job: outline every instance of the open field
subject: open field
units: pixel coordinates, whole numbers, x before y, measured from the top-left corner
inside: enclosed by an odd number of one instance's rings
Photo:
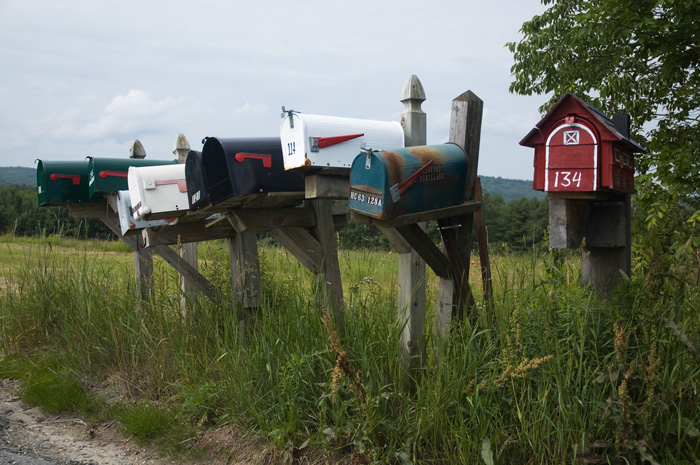
[[[672,276],[646,271],[622,286],[614,299],[602,302],[580,284],[580,261],[572,255],[549,252],[492,256],[495,295],[492,309],[479,301],[477,324],[456,323],[448,341],[437,341],[432,333],[436,280],[430,273],[426,335],[427,362],[423,369],[407,373],[402,364],[397,345],[400,324],[396,319],[396,254],[367,251],[340,251],[340,262],[346,298],[346,335],[339,340],[325,323],[313,277],[287,253],[264,241],[260,248],[263,295],[254,332],[240,333],[235,306],[218,307],[204,300],[184,316],[180,311],[175,273],[156,260],[156,296],[152,302],[142,303],[136,298],[132,254],[105,243],[31,243],[6,238],[0,244],[0,272],[5,283],[0,298],[0,376],[22,377],[32,387],[33,374],[47,372],[70,385],[98,387],[111,404],[103,410],[137,438],[124,410],[137,406],[136,419],[155,417],[183,428],[144,433],[145,440],[177,444],[176,453],[183,453],[196,435],[232,427],[270,445],[265,460],[344,460],[350,463],[617,463],[696,463],[700,458],[700,402],[698,391],[700,322],[698,289]],[[202,273],[223,290],[229,286],[228,251],[224,242],[199,245]],[[480,295],[478,271],[472,266],[474,293]]]

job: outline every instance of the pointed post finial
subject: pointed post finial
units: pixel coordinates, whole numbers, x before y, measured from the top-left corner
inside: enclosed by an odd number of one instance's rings
[[[129,158],[136,159],[144,159],[146,156],[146,152],[144,147],[139,139],[135,139],[131,146],[130,151]]]
[[[401,94],[400,100],[404,105],[404,110],[401,116],[401,124],[404,130],[405,147],[415,146],[425,145],[427,140],[427,117],[421,108],[422,102],[426,100],[425,92],[421,83],[416,75],[411,75],[405,82]]]
[[[188,154],[190,150],[190,146],[188,141],[184,135],[181,132],[177,137],[173,148],[173,152],[177,158],[179,163],[184,163]]]
[[[415,75],[411,75],[406,80],[402,89],[400,100],[405,106],[405,111],[421,111],[421,103],[426,100],[425,92],[419,78]]]

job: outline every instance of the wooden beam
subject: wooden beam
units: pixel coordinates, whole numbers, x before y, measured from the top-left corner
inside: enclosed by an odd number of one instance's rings
[[[202,222],[187,223],[148,228],[141,231],[145,246],[146,248],[158,245],[174,245],[178,243],[184,244],[192,242],[207,241],[226,238],[234,236],[236,232],[234,228],[226,222],[221,222],[211,227]]]
[[[321,269],[322,253],[320,243],[306,229],[299,227],[287,227],[271,230],[270,234],[281,244],[304,266],[310,271],[315,274],[320,273]]]
[[[339,334],[344,335],[344,304],[342,282],[338,257],[336,232],[333,223],[332,201],[325,199],[314,199],[309,201],[314,210],[316,221],[315,234],[320,245],[321,257],[321,271],[319,275],[323,292],[323,298],[324,304],[333,317],[336,328]]]
[[[453,99],[451,107],[451,116],[449,141],[460,145],[466,152],[468,160],[466,185],[464,197],[465,201],[475,201],[475,192],[478,166],[483,107],[483,101],[470,91],[468,91]],[[453,280],[440,278],[438,285],[438,306],[436,310],[436,335],[438,339],[446,336],[453,318],[461,314],[460,291]],[[454,239],[458,252],[460,261],[464,266],[463,274],[468,280],[472,243],[472,230],[474,222],[474,212],[454,216],[450,220],[450,226],[460,225],[453,230]]]
[[[164,245],[159,245],[152,248],[156,253],[179,273],[187,276],[187,278],[192,280],[197,289],[207,297],[218,305],[223,306],[223,302],[215,287],[193,267],[183,259],[172,249],[168,246]]]
[[[431,267],[437,276],[449,279],[451,276],[451,266],[449,261],[441,251],[432,241],[422,228],[416,224],[396,228],[397,231],[416,252],[420,255],[427,265]]]
[[[479,211],[481,208],[481,201],[475,200],[468,200],[459,205],[448,207],[422,212],[404,215],[386,220],[379,220],[354,211],[350,211],[350,219],[367,224],[374,225],[383,228],[395,228],[412,224],[438,219],[458,216]]]
[[[328,175],[318,175],[314,174],[305,176],[305,197],[308,199],[338,199],[347,200],[349,193],[349,169],[347,174],[330,176]]]

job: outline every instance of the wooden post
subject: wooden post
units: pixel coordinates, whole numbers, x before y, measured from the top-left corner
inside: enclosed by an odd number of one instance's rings
[[[344,335],[344,304],[342,284],[338,257],[337,238],[333,218],[333,201],[328,199],[313,199],[309,201],[314,211],[316,222],[314,230],[317,239],[320,245],[321,261],[319,278],[321,282],[324,305],[333,317],[336,329],[340,335]]]
[[[153,269],[153,258],[151,250],[143,247],[138,239],[134,239],[130,245],[134,251],[134,266],[138,292],[143,301],[149,301],[153,296],[154,292]],[[129,158],[136,159],[142,159],[146,157],[146,152],[144,147],[138,139],[135,139],[131,146]],[[117,222],[113,231],[121,238],[120,228]]]
[[[181,291],[181,310],[183,314],[187,311],[188,303],[193,306],[196,296],[196,285],[184,275],[181,273],[179,278]],[[198,255],[196,242],[180,244],[177,245],[179,256],[196,270],[198,270]],[[188,154],[190,150],[190,146],[185,136],[181,132],[177,138],[173,147],[173,151],[179,163],[185,163]]]
[[[418,367],[423,364],[425,357],[425,349],[423,337],[425,318],[425,299],[426,273],[425,262],[414,248],[408,250],[399,248],[398,293],[398,316],[402,329],[400,340],[400,349],[407,367]],[[404,142],[406,147],[425,145],[427,140],[427,114],[421,110],[422,102],[426,100],[425,92],[421,83],[416,75],[411,75],[406,80],[401,92],[400,100],[404,105],[404,110],[401,116],[401,123],[404,130]],[[424,222],[421,227],[425,228]]]
[[[465,200],[474,199],[478,166],[480,140],[483,105],[483,101],[469,90],[456,98],[452,102],[451,118],[449,140],[461,146],[466,152],[468,159],[467,175],[465,193]],[[438,339],[447,335],[453,317],[462,318],[463,307],[468,303],[461,300],[459,292],[455,288],[455,283],[459,281],[456,276],[454,280],[439,278],[437,311],[435,328]],[[474,222],[474,214],[468,214],[450,219],[449,225],[444,223],[443,227],[454,227],[455,242],[459,254],[463,259],[463,271],[468,279],[472,241],[472,230]]]
[[[242,334],[247,330],[252,330],[255,324],[257,309],[259,305],[260,280],[259,267],[259,260],[256,237],[255,233],[243,232],[237,234],[228,240],[229,253],[232,279],[232,294],[239,310],[239,327]]]

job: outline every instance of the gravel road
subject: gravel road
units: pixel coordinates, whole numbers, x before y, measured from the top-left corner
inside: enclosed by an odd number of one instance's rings
[[[63,415],[46,415],[37,409],[25,405],[16,395],[18,382],[9,380],[0,380],[0,465],[169,465],[176,462],[159,458],[157,454],[137,446],[121,436],[114,425],[89,426],[80,419]]]

